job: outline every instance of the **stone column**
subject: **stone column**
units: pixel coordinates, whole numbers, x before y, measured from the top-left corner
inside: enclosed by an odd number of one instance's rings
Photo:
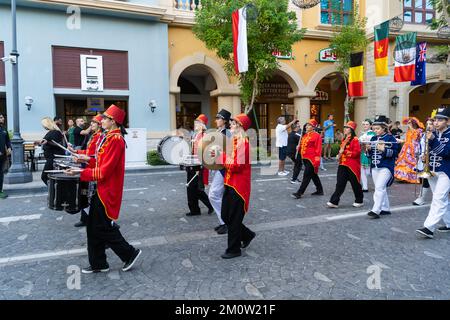
[[[301,125],[303,125],[310,120],[310,103],[311,97],[315,96],[315,94],[313,95],[299,95],[293,96],[294,100],[294,104],[296,112],[297,117],[300,122]]]
[[[356,132],[357,130],[357,135],[359,135],[361,128],[361,123],[368,117],[367,112],[367,97],[357,97],[359,98],[354,98],[354,120],[357,124],[358,126]]]

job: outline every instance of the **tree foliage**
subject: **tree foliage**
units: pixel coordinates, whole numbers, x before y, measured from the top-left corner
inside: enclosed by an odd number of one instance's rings
[[[196,22],[193,31],[197,38],[204,42],[207,48],[215,52],[217,56],[225,61],[225,69],[230,76],[235,75],[233,59],[232,12],[249,4],[254,5],[254,10],[248,12],[248,16],[255,14],[256,20],[247,22],[248,51],[249,67],[248,72],[238,75],[242,101],[246,106],[247,113],[251,110],[255,98],[258,94],[259,85],[272,76],[279,66],[276,58],[271,53],[275,51],[290,52],[294,43],[301,40],[305,30],[298,30],[295,12],[288,12],[288,0],[203,0],[201,10],[196,11]]]
[[[369,43],[366,34],[366,26],[367,18],[361,16],[359,12],[359,5],[355,3],[351,18],[348,24],[344,25],[335,26],[334,34],[330,42],[330,48],[335,52],[337,60],[336,65],[337,70],[341,75],[343,77],[346,89],[345,112],[346,119],[348,119],[349,108],[348,85],[348,76],[350,65],[350,55],[356,52],[365,51],[365,50]],[[335,3],[340,1],[334,1]]]
[[[429,24],[429,25],[432,30],[436,30],[442,27],[447,26],[450,24],[449,18],[450,16],[450,2],[447,0],[427,0],[429,4],[431,4],[435,10],[439,15],[439,17],[433,19]]]

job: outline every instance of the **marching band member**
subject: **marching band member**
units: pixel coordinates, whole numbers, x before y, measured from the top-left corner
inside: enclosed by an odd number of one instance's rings
[[[81,172],[80,181],[93,181],[97,182],[97,188],[91,200],[87,224],[87,239],[88,253],[90,266],[82,269],[82,273],[106,272],[110,270],[106,258],[105,245],[109,246],[119,257],[124,263],[122,270],[127,271],[132,268],[141,253],[141,249],[136,249],[127,242],[123,237],[115,223],[119,216],[122,199],[125,169],[125,141],[123,136],[126,132],[123,126],[123,122],[125,118],[125,111],[112,104],[103,114],[102,126],[105,131],[99,138],[94,158],[81,154],[78,161],[89,161],[88,167]],[[71,175],[76,174],[71,170],[65,171]]]
[[[321,135],[314,130],[318,124],[315,119],[311,119],[305,126],[305,133],[302,138],[299,151],[303,160],[304,166],[304,173],[302,183],[298,191],[292,194],[293,198],[299,199],[302,197],[308,186],[312,179],[316,187],[316,191],[311,195],[323,195],[323,188],[318,173],[321,160],[322,144]]]
[[[365,147],[371,160],[372,174],[375,187],[374,197],[373,195],[374,203],[372,209],[368,214],[369,217],[373,219],[378,219],[380,215],[386,215],[391,214],[388,196],[387,189],[394,182],[394,168],[395,162],[398,152],[398,145],[396,140],[388,131],[388,119],[384,116],[378,116],[373,123],[373,129],[376,135],[371,138],[371,144]]]
[[[403,119],[403,124],[408,124],[408,129],[406,133],[406,137],[402,148],[396,161],[396,165],[394,171],[394,177],[399,180],[404,182],[413,183],[418,183],[417,170],[416,172],[417,162],[416,156],[419,152],[420,148],[420,140],[422,136],[423,132],[424,126],[418,119],[413,117]],[[398,140],[399,143],[404,141]]]
[[[435,132],[428,131],[426,134],[428,140],[430,153],[429,157],[430,163],[430,169],[433,174],[428,180],[433,194],[431,206],[423,228],[415,231],[426,238],[433,238],[433,234],[439,221],[443,219],[445,226],[437,228],[439,232],[450,232],[450,214],[448,206],[448,195],[450,191],[450,130],[448,123],[450,116],[450,108],[444,107],[438,109],[434,122]]]
[[[97,142],[102,133],[101,122],[103,118],[101,115],[97,115],[92,118],[90,125],[92,133],[87,143],[87,146],[85,150],[76,150],[72,148],[69,144],[68,149],[74,153],[81,154],[91,156],[95,155],[96,145],[97,147]],[[75,227],[85,227],[87,224],[88,215],[85,209],[89,209],[84,207],[81,211],[80,221],[74,224]]]
[[[348,181],[350,181],[355,197],[354,207],[359,207],[363,206],[363,194],[360,182],[361,170],[361,164],[360,160],[361,154],[361,149],[360,144],[355,132],[357,125],[354,121],[349,121],[344,127],[344,133],[345,137],[342,141],[339,153],[337,156],[339,163],[337,174],[337,182],[335,191],[327,205],[329,208],[337,208],[341,197],[345,190]]]
[[[421,206],[425,204],[425,199],[430,189],[430,185],[427,178],[419,178],[419,182],[421,186],[419,197],[413,201],[413,205]],[[420,151],[419,159],[417,162],[417,172],[422,172],[424,168],[425,152],[425,146],[426,134],[423,134],[421,138],[420,145]],[[428,118],[426,122],[426,127],[428,131],[434,131],[434,127],[433,125],[434,121],[432,118]]]
[[[362,192],[368,192],[368,181],[367,177],[371,175],[371,160],[367,156],[365,152],[361,152],[361,175],[360,179],[362,187]],[[361,144],[362,150],[365,150],[365,146],[375,134],[371,129],[372,121],[369,119],[365,119],[362,123],[363,129],[361,134],[359,140]]]
[[[219,226],[215,227],[215,231],[219,234],[224,234],[228,231],[227,227],[225,223],[221,217],[221,211],[222,201],[224,190],[224,181],[225,169],[221,170],[217,170],[211,171],[212,179],[209,192],[209,199],[212,206],[217,215],[219,222]],[[216,116],[216,122],[217,130],[222,133],[225,137],[229,135],[229,122],[231,117],[231,113],[225,109],[221,109]]]
[[[203,202],[208,208],[208,215],[215,211],[209,200],[208,195],[204,192],[205,187],[208,183],[209,175],[208,169],[204,168],[200,169],[196,178],[197,171],[192,167],[187,167],[187,181],[189,184],[187,187],[187,193],[189,212],[185,216],[192,216],[201,215],[199,204],[199,200]],[[198,149],[202,142],[208,119],[206,115],[200,114],[196,119],[194,123],[194,128],[195,134],[192,140],[192,155],[198,155]]]
[[[251,188],[251,177],[250,146],[246,131],[251,127],[251,120],[246,114],[239,114],[231,119],[231,123],[230,130],[232,134],[232,151],[230,157],[224,152],[222,158],[225,168],[224,191],[221,212],[222,218],[228,227],[228,247],[222,257],[224,260],[241,256],[241,248],[246,248],[257,234],[246,227],[243,223],[244,216],[248,212]]]

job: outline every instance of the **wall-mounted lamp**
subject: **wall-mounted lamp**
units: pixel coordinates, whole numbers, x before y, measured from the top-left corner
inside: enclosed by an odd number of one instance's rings
[[[156,101],[157,100],[151,100],[149,104],[150,109],[151,107],[151,111],[153,114],[157,106]]]
[[[398,96],[396,95],[392,97],[391,100],[391,106],[395,107],[399,104],[399,100],[400,100]]]
[[[0,58],[1,61],[5,63],[8,61],[9,61],[13,64],[16,64],[17,62],[17,57],[13,55],[9,55],[11,56],[8,56]]]
[[[34,101],[32,97],[28,96],[26,96],[25,99],[25,104],[27,107],[27,108],[29,112]]]

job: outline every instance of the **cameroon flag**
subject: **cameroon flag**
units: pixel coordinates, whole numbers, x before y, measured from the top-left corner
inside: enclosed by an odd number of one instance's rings
[[[388,67],[388,58],[389,36],[389,20],[379,25],[374,27],[374,36],[375,34],[374,43],[374,48],[375,70],[376,76],[385,76],[389,74]]]
[[[360,52],[351,54],[350,58],[349,81],[349,96],[354,97],[363,96],[363,78],[364,74],[363,63],[363,52]]]

